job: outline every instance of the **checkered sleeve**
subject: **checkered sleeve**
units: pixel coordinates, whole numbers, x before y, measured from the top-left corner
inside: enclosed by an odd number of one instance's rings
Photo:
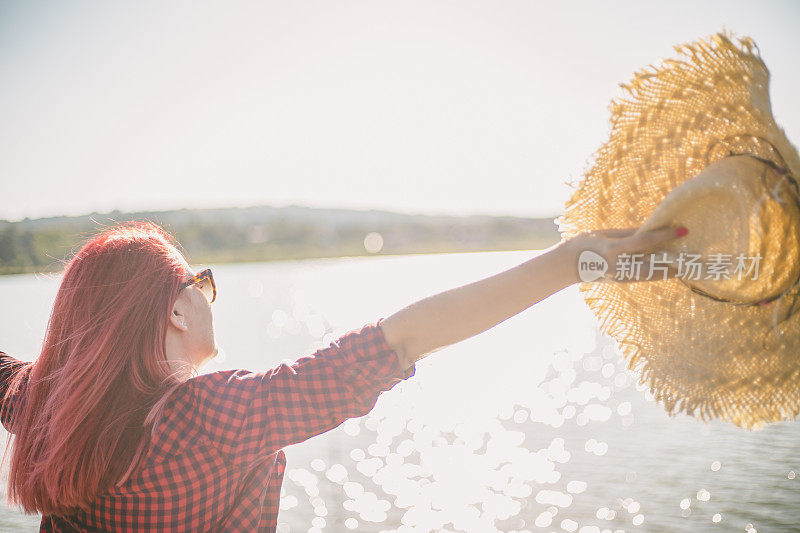
[[[326,347],[289,363],[282,363],[267,372],[240,370],[220,371],[195,378],[195,399],[199,416],[209,438],[226,455],[250,461],[270,455],[285,446],[301,442],[338,426],[348,418],[363,416],[373,408],[380,393],[415,374],[415,363],[404,370],[397,354],[388,344],[380,326],[382,319],[345,334]]]
[[[19,392],[24,384],[24,380],[27,379],[27,373],[33,363],[21,361],[3,352],[0,352],[0,420],[3,426],[7,431],[11,431],[11,423],[14,411],[14,407],[19,397]],[[4,401],[12,376],[19,371],[27,372],[26,373],[16,392],[12,393],[8,402]]]

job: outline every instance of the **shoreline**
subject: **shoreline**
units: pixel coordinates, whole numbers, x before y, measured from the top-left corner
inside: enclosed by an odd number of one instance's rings
[[[524,242],[510,242],[504,245],[489,247],[464,246],[456,244],[405,249],[395,249],[387,248],[375,253],[366,251],[363,247],[350,247],[336,251],[310,250],[295,250],[285,248],[253,250],[228,250],[217,253],[199,254],[195,257],[186,256],[191,264],[221,264],[296,261],[353,257],[383,257],[417,255],[511,251],[534,251],[547,248],[557,243],[559,239],[538,238],[526,239]],[[64,269],[59,261],[54,261],[52,265],[44,268],[31,266],[11,267],[0,267],[0,276],[39,274],[46,275],[59,273]]]

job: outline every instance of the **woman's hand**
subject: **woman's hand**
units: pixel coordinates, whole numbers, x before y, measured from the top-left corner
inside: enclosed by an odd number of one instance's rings
[[[598,230],[580,234],[565,242],[572,250],[573,255],[577,257],[576,265],[580,281],[608,280],[621,282],[658,280],[667,277],[674,277],[678,270],[669,262],[659,262],[660,256],[655,252],[666,243],[687,234],[688,230],[683,227],[667,227],[658,229],[636,233],[638,228],[612,229]]]

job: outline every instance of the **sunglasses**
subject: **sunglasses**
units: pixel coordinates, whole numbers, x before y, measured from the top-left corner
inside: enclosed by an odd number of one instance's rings
[[[212,269],[206,269],[196,274],[181,284],[179,288],[179,292],[185,288],[194,285],[201,290],[210,305],[216,298],[216,287],[211,270]]]

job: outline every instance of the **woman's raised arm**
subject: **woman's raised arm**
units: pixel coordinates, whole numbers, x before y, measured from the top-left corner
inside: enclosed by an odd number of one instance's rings
[[[556,292],[580,280],[578,273],[578,260],[582,251],[590,250],[602,256],[612,267],[617,264],[617,255],[624,253],[645,253],[665,242],[684,234],[686,229],[668,228],[636,233],[636,228],[600,231],[582,234],[553,246],[541,254],[519,265],[490,277],[425,298],[406,307],[383,320],[380,324],[387,342],[397,353],[402,365],[406,367],[428,354],[482,332],[515,315]]]

